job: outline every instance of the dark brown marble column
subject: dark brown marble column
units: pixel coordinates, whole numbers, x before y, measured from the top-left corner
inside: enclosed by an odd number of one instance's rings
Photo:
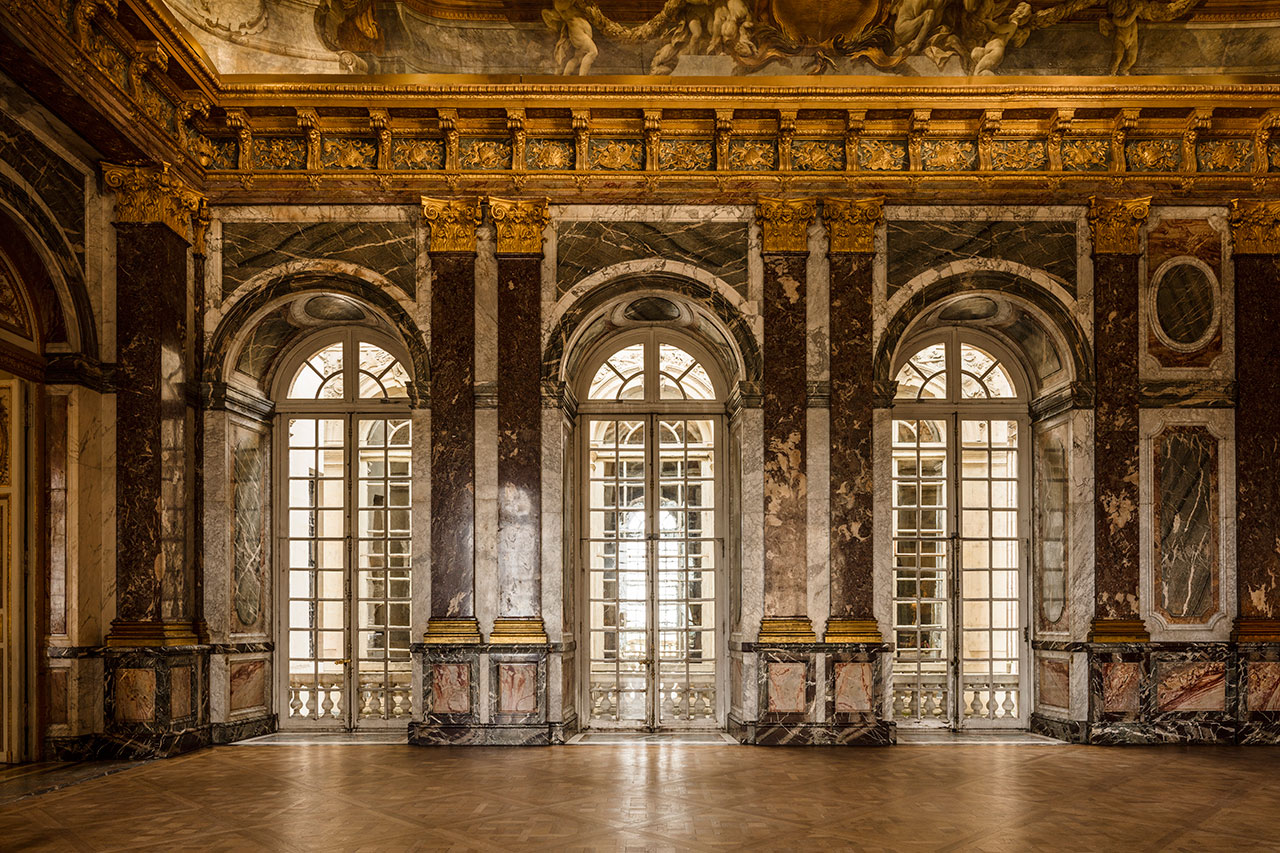
[[[873,401],[872,293],[875,229],[883,218],[882,198],[855,201],[824,199],[823,214],[829,233],[830,292],[829,297],[830,384],[830,614],[823,637],[826,642],[882,642],[873,607]]]
[[[790,201],[760,198],[755,211],[761,227],[764,278],[763,331],[764,553],[764,602],[759,638],[760,643],[805,643],[816,639],[807,610],[806,358],[806,298],[807,230],[816,213],[815,200]]]
[[[1150,199],[1118,200],[1092,198],[1089,216],[1093,240],[1096,403],[1094,430],[1095,474],[1095,614],[1089,640],[1096,642],[1144,642],[1150,639],[1139,612],[1139,564],[1140,542],[1139,507],[1139,403],[1138,336],[1139,262],[1143,240],[1142,227],[1149,213]]]
[[[123,647],[188,645],[199,641],[195,623],[193,567],[187,553],[188,490],[191,473],[187,435],[188,299],[187,253],[191,243],[191,218],[199,199],[165,170],[106,166],[103,180],[116,194],[116,261],[117,335],[116,399],[117,531],[116,584],[117,615],[108,635],[108,646]]]
[[[430,616],[424,643],[465,643],[481,641],[475,613],[475,427],[474,394],[476,228],[480,220],[479,199],[441,200],[422,198],[423,212],[430,231],[431,289],[431,367],[429,381],[431,409],[431,577]]]
[[[496,230],[498,285],[497,314],[498,346],[498,556],[499,609],[489,641],[496,643],[547,643],[541,612],[541,475],[542,471],[541,346],[541,291],[542,237],[547,221],[546,200],[521,202],[492,198],[488,199]]]
[[[1236,457],[1237,573],[1239,612],[1233,637],[1241,642],[1280,642],[1280,486],[1280,360],[1280,203],[1237,201],[1231,207],[1235,288],[1235,336],[1237,392],[1236,425]]]

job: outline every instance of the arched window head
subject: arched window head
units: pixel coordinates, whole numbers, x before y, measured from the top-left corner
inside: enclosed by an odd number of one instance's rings
[[[957,331],[943,339],[920,347],[900,367],[896,376],[897,386],[895,400],[953,402],[987,400],[1015,400],[1020,397],[1014,374],[986,344],[964,340]]]
[[[350,330],[337,335],[328,334],[319,342],[302,350],[306,354],[295,361],[289,376],[284,396],[287,401],[331,403],[353,403],[357,401],[408,401],[410,377],[400,359],[389,351],[386,344],[366,338],[357,330]]]
[[[587,401],[646,402],[714,401],[717,397],[716,387],[708,371],[699,358],[681,345],[660,341],[650,333],[639,342],[625,344],[613,351],[596,370],[587,391]]]

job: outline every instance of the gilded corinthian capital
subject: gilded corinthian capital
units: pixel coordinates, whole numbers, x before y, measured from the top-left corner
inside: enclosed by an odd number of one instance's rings
[[[823,198],[823,216],[828,228],[831,253],[873,253],[876,228],[883,219],[883,196],[866,199],[851,200]]]
[[[115,222],[120,223],[149,224],[164,224],[189,242],[192,238],[191,218],[199,209],[204,197],[188,187],[184,181],[169,171],[169,163],[162,163],[160,167],[132,167],[103,164],[104,187],[116,194]]]
[[[430,238],[430,252],[476,252],[476,230],[481,221],[480,199],[434,199],[422,196],[421,201],[423,214],[428,226]]]
[[[1230,203],[1229,216],[1234,246],[1233,251],[1237,254],[1280,254],[1280,201],[1243,200],[1235,199]]]
[[[1088,219],[1092,232],[1094,254],[1141,254],[1141,228],[1149,216],[1151,197],[1132,199],[1106,199],[1091,196]]]
[[[549,220],[548,203],[546,199],[522,201],[489,197],[489,206],[496,228],[496,251],[501,254],[541,254],[543,232]]]
[[[790,200],[760,197],[756,206],[756,217],[761,226],[762,248],[763,253],[802,253],[807,251],[807,229],[815,218],[817,208],[815,199]]]

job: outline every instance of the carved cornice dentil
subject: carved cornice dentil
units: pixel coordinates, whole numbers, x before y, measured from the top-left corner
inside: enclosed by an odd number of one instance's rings
[[[823,217],[827,225],[829,236],[829,252],[834,253],[875,253],[874,243],[876,228],[883,219],[883,196],[856,200],[823,198]]]
[[[116,194],[115,223],[164,224],[189,242],[192,240],[191,218],[200,209],[204,197],[192,189],[181,179],[170,172],[168,162],[158,167],[134,167],[103,164],[104,187]]]
[[[803,253],[808,251],[807,229],[817,214],[816,199],[799,199],[793,200],[759,197],[756,206],[756,218],[761,227],[762,249],[763,253]]]
[[[1140,254],[1142,249],[1141,238],[1142,227],[1148,218],[1152,199],[1148,197],[1133,199],[1105,199],[1094,196],[1090,198],[1088,218],[1092,233],[1094,254]]]
[[[1234,254],[1259,254],[1280,255],[1280,201],[1269,201],[1236,199],[1231,201],[1229,209],[1229,221],[1232,229]]]
[[[521,201],[492,197],[488,197],[489,207],[495,224],[496,234],[496,251],[500,254],[542,254],[543,232],[549,220],[548,201],[544,199]]]
[[[423,196],[421,200],[423,216],[427,223],[430,236],[430,252],[476,252],[476,230],[481,221],[480,198],[466,199],[434,199]]]

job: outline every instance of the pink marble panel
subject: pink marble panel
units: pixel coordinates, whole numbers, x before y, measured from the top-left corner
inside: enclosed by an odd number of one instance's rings
[[[179,719],[189,717],[192,711],[192,666],[181,666],[172,668],[170,679],[170,719]]]
[[[1070,660],[1044,658],[1039,661],[1039,687],[1038,696],[1040,704],[1063,709],[1070,708]]]
[[[230,664],[230,709],[236,711],[266,706],[266,660],[250,660]]]
[[[1135,662],[1107,662],[1102,664],[1103,674],[1103,710],[1107,712],[1136,712],[1140,710],[1140,687],[1141,665]]]
[[[834,664],[835,673],[834,710],[838,713],[856,713],[872,711],[873,681],[872,664],[864,662],[845,662]]]
[[[1157,694],[1157,705],[1159,711],[1225,711],[1226,665],[1221,662],[1189,662],[1185,663],[1167,663],[1158,665]]]
[[[69,677],[68,671],[64,669],[50,669],[49,674],[49,723],[54,724],[65,724],[69,722],[68,710],[69,706],[69,697],[68,693]]]
[[[433,665],[432,694],[432,711],[436,713],[466,713],[471,710],[470,665],[466,663],[438,663]]]
[[[806,664],[802,662],[769,662],[767,673],[768,682],[767,686],[768,708],[769,712],[788,713],[803,713],[806,709]]]
[[[1280,711],[1280,663],[1267,661],[1247,662],[1247,707],[1249,711]]]
[[[535,713],[537,709],[537,665],[532,663],[500,663],[498,667],[499,693],[498,709],[501,714],[522,714]]]
[[[126,722],[151,722],[155,715],[155,695],[156,679],[154,670],[138,668],[122,668],[115,673],[115,719]]]

